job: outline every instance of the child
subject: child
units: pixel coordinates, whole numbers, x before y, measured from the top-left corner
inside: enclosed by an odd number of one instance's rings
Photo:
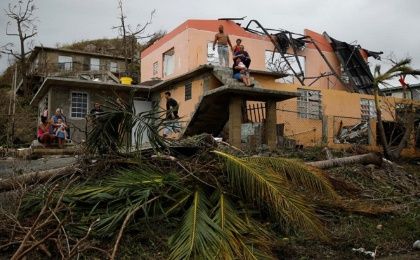
[[[66,138],[67,133],[66,132],[67,125],[65,124],[61,118],[59,118],[57,122],[55,130],[55,134],[58,139],[59,145],[60,148],[64,147],[63,146],[64,141]]]

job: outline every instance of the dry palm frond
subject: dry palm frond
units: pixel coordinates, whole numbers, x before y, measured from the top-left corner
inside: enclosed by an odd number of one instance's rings
[[[214,223],[210,217],[208,208],[209,202],[202,191],[195,191],[192,203],[190,207],[186,212],[181,226],[177,232],[171,238],[169,242],[171,251],[169,259],[213,259],[219,251],[219,248],[225,244],[225,241],[221,241],[222,236],[220,227],[215,223]]]
[[[279,221],[295,227],[299,227],[311,232],[324,238],[324,231],[320,221],[314,212],[313,208],[299,195],[290,189],[289,182],[281,175],[276,173],[269,168],[259,165],[220,151],[213,151],[224,160],[229,181],[236,193],[241,195],[249,201],[254,201],[261,205],[266,205],[269,211],[270,215]]]
[[[338,196],[334,190],[330,182],[327,178],[325,174],[318,169],[308,166],[296,160],[284,158],[277,157],[249,157],[244,160],[256,163],[265,167],[270,168],[278,174],[282,175],[294,185],[296,186],[300,186],[313,192],[318,193],[321,195],[330,197],[331,198],[338,198]]]

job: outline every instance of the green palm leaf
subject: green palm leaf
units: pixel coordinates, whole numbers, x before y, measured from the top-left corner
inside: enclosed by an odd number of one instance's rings
[[[324,238],[324,231],[320,221],[314,211],[302,197],[290,189],[289,182],[281,175],[276,173],[269,168],[259,165],[220,151],[213,151],[224,160],[229,181],[236,193],[249,201],[253,201],[262,206],[266,205],[269,211],[270,215],[279,221],[292,226],[299,227],[318,235]]]
[[[223,236],[221,240],[225,240],[226,245],[220,248],[218,258],[223,259],[276,259],[270,255],[271,251],[270,242],[274,240],[274,238],[268,235],[267,232],[258,232],[255,227],[259,225],[255,223],[246,223],[233,206],[227,197],[223,193],[219,193],[219,198],[215,209],[215,213],[213,218],[214,222],[220,226]]]
[[[183,218],[183,223],[179,229],[171,238],[169,242],[171,252],[169,258],[170,259],[213,259],[217,254],[222,243],[220,239],[222,237],[220,227],[210,218],[208,208],[209,202],[206,198],[204,193],[197,190],[194,194],[192,203],[190,207]]]
[[[337,193],[336,193],[326,175],[318,169],[306,165],[296,160],[278,157],[249,157],[244,160],[254,163],[268,167],[275,171],[277,174],[281,174],[283,176],[288,180],[296,187],[300,186],[312,192],[333,198],[337,199],[338,197]]]

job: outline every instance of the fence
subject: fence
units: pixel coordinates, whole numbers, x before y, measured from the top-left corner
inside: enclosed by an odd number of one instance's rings
[[[277,130],[278,142],[280,146],[293,146],[305,144],[306,145],[320,145],[322,141],[323,122],[319,115],[313,116],[316,118],[308,118],[307,114],[303,115],[297,111],[293,111],[281,109],[277,109]],[[255,125],[262,124],[266,118],[265,103],[261,102],[255,102],[253,103],[249,103],[246,107],[246,117],[244,122],[255,124]],[[254,130],[252,132],[261,133],[264,131],[259,131]],[[246,128],[253,128],[247,125]],[[248,129],[244,132],[250,132]],[[260,140],[264,140],[263,136]]]

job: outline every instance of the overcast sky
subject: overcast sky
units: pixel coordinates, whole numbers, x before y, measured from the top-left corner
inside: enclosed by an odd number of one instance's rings
[[[124,4],[129,23],[134,25],[146,21],[151,11],[155,9],[156,13],[149,31],[165,30],[169,31],[187,19],[216,19],[222,17],[238,17],[247,16],[246,22],[250,19],[259,20],[263,26],[270,28],[279,28],[300,33],[307,28],[321,33],[325,31],[334,38],[351,43],[356,43],[367,49],[374,51],[384,51],[384,58],[392,52],[399,58],[410,56],[413,60],[412,66],[420,69],[420,0],[324,0],[320,1],[306,0],[247,0],[237,1],[215,0],[183,0],[169,1],[159,0],[147,1],[125,0]],[[116,37],[117,32],[111,27],[118,24],[117,0],[35,0],[38,29],[38,34],[35,40],[35,45],[54,46],[58,43],[62,44],[91,39]],[[3,10],[10,3],[18,0],[0,0],[1,13],[0,18],[0,46],[15,39],[5,35],[6,24],[8,20]],[[9,62],[7,56],[0,57],[0,73],[4,70]],[[410,84],[419,80],[409,79]]]

